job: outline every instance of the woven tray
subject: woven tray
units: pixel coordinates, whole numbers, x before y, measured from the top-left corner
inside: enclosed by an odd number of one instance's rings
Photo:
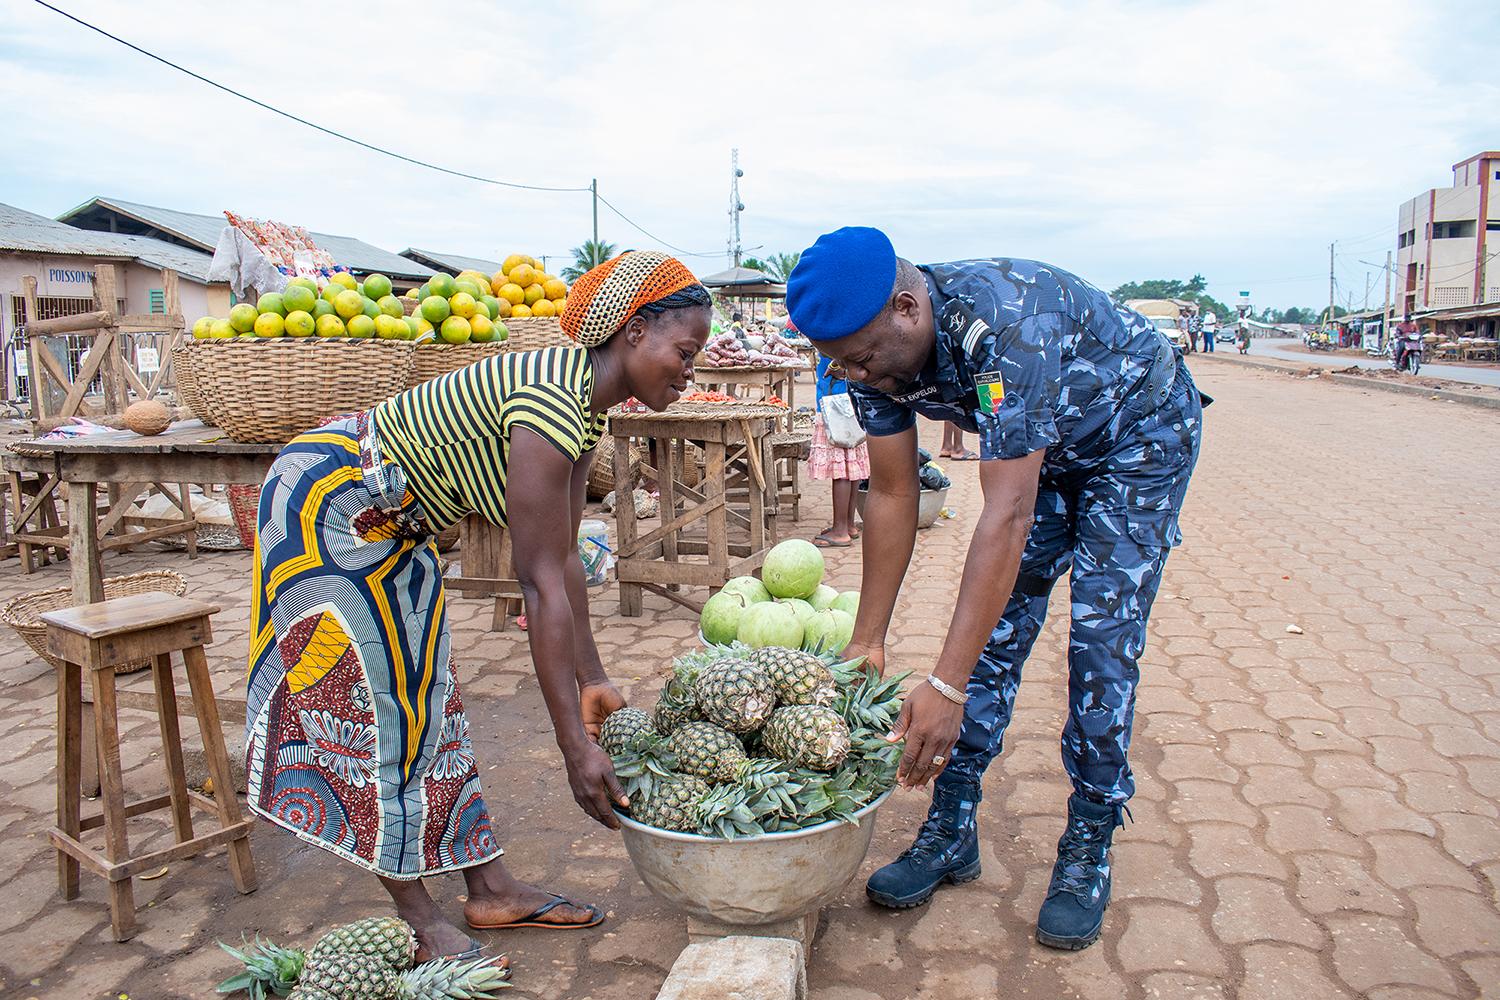
[[[508,330],[508,339],[504,342],[506,350],[513,352],[522,352],[560,346],[574,346],[575,342],[564,333],[557,317],[523,317],[519,318],[506,318],[501,321]]]
[[[406,388],[410,389],[430,380],[452,372],[482,360],[505,352],[507,345],[502,340],[481,343],[447,344],[424,343],[416,345],[411,369],[407,377]]]
[[[671,404],[666,410],[658,412],[632,412],[616,407],[609,411],[610,419],[621,418],[655,421],[690,420],[747,420],[785,417],[788,411],[783,407],[753,401],[749,402],[679,402]]]
[[[198,388],[216,422],[235,440],[254,443],[283,443],[337,415],[363,411],[405,389],[416,345],[406,341],[338,338],[205,340],[183,344],[196,371]]]
[[[205,425],[216,426],[215,422],[198,385],[198,372],[193,360],[196,355],[191,352],[187,343],[182,343],[173,349],[171,357],[178,396]]]
[[[14,629],[38,655],[55,668],[62,663],[46,650],[46,624],[39,619],[42,614],[75,605],[71,587],[63,586],[17,596],[0,608],[0,620]],[[186,581],[177,573],[167,570],[155,570],[106,579],[103,583],[104,598],[109,599],[147,593],[164,592],[180,597],[186,593]],[[150,659],[145,659],[115,666],[115,674],[131,673],[150,666]]]

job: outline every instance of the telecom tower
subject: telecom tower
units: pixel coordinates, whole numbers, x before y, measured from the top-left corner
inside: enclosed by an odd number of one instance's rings
[[[729,213],[731,226],[728,244],[728,251],[732,258],[734,267],[740,267],[742,256],[740,214],[746,209],[739,196],[738,181],[745,174],[738,166],[738,148],[733,148],[732,153],[732,166],[729,205]]]

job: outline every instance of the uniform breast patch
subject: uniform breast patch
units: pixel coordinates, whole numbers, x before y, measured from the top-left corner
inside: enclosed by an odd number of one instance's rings
[[[978,373],[975,377],[975,383],[979,406],[982,411],[993,415],[1000,411],[1006,393],[1001,373],[997,371]]]

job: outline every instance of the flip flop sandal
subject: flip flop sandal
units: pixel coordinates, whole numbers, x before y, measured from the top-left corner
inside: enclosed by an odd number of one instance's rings
[[[822,533],[814,538],[813,543],[816,547],[823,548],[840,548],[852,546],[852,535],[850,541],[838,541],[830,538]]]
[[[555,894],[551,900],[520,920],[495,924],[468,924],[473,928],[479,930],[501,930],[523,928],[537,928],[561,930],[577,930],[590,928],[602,923],[605,918],[602,909],[592,904],[578,904]],[[539,919],[560,905],[574,906],[589,912],[590,920],[585,923],[563,923],[544,921]]]
[[[974,461],[978,460],[980,456],[975,452],[966,448],[963,452],[950,456],[953,461]]]
[[[484,957],[484,951],[487,946],[476,938],[472,937],[468,939],[470,947],[465,951],[437,956],[414,963],[420,965],[435,961],[470,962]],[[496,956],[495,963],[508,970],[510,964],[507,955]]]

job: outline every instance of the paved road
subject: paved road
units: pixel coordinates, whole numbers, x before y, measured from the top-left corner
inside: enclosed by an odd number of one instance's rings
[[[1425,1000],[1500,996],[1500,541],[1493,499],[1500,494],[1500,413],[1224,365],[1201,365],[1195,375],[1216,399],[1183,521],[1185,542],[1170,558],[1144,658],[1132,759],[1140,789],[1116,845],[1114,898],[1101,942],[1078,955],[1045,950],[1032,937],[1069,790],[1057,754],[1066,696],[1067,587],[1059,585],[1020,694],[1005,754],[988,773],[981,815],[983,877],[908,913],[880,911],[864,901],[861,878],[905,848],[927,802],[917,793],[898,793],[881,812],[870,857],[858,878],[827,911],[810,970],[813,1000],[1059,1000]],[[261,824],[253,836],[262,889],[243,898],[230,885],[222,854],[171,864],[167,876],[136,885],[144,931],[127,946],[110,942],[102,880],[86,875],[80,900],[60,902],[46,833],[53,804],[53,674],[13,638],[0,651],[0,996],[202,998],[231,968],[213,942],[256,933],[304,945],[330,925],[390,908],[374,878]],[[570,934],[535,930],[485,936],[515,957],[516,998],[640,1000],[654,996],[686,938],[683,921],[642,887],[617,836],[590,823],[571,800],[521,633],[488,634],[481,603],[453,596],[448,608],[480,772],[507,863],[522,877],[604,906],[611,919],[600,929]],[[892,666],[927,670],[941,649],[980,496],[977,463],[948,463],[958,517],[923,532],[892,629]],[[648,596],[645,618],[619,619],[613,589],[593,598],[601,653],[631,700],[650,705],[670,656],[690,642],[697,623],[681,610]],[[167,565],[187,575],[194,595],[221,604],[211,656],[219,685],[242,685],[247,646],[246,555],[107,554],[110,574]],[[162,784],[153,717],[124,712],[126,787],[148,793]],[[66,564],[26,578],[0,563],[0,597],[66,582]],[[828,488],[806,480],[804,538],[828,524]],[[132,821],[132,847],[165,847],[172,831],[157,817]],[[832,584],[858,586],[858,548],[828,553]],[[451,875],[430,884],[444,911],[457,915],[463,880]],[[1390,510],[1408,512],[1398,533],[1387,529]]]
[[[1251,342],[1250,356],[1267,356],[1275,358],[1322,365],[1343,367],[1354,366],[1367,369],[1390,369],[1390,361],[1343,353],[1310,352],[1299,339],[1256,339]],[[1422,367],[1421,376],[1500,388],[1500,368],[1487,368],[1434,363]],[[1218,352],[1236,354],[1232,345],[1227,349],[1220,343],[1216,347]]]

